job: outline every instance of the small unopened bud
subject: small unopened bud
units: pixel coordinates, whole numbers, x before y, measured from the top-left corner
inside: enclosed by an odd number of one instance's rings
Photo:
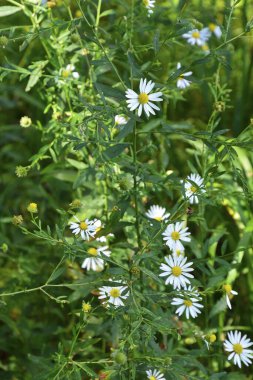
[[[31,126],[32,122],[31,118],[30,118],[27,116],[23,116],[20,120],[20,126],[24,128],[27,128]]]
[[[71,209],[73,209],[80,208],[82,204],[80,200],[78,199],[74,199],[69,205]]]
[[[137,266],[133,266],[131,269],[131,273],[136,276],[138,276],[140,274],[140,270]]]
[[[214,105],[215,110],[219,112],[224,112],[226,107],[225,103],[221,101],[217,101]]]
[[[29,167],[17,166],[15,172],[15,173],[17,176],[18,177],[26,177],[29,171]]]
[[[206,336],[206,340],[210,343],[214,343],[216,340],[217,339],[215,334],[210,334]]]
[[[53,1],[49,1],[48,0],[47,5],[48,8],[52,8],[56,7],[57,3],[56,5],[56,1],[52,0]]]
[[[117,364],[125,364],[127,360],[127,356],[122,352],[114,352],[112,355],[113,358]]]
[[[3,35],[4,36],[0,36],[0,46],[4,48],[7,46],[8,42],[8,38],[7,37]]]
[[[3,243],[1,247],[1,249],[3,253],[7,253],[8,249],[8,245],[5,243]]]
[[[36,213],[38,212],[38,208],[36,203],[30,203],[27,207],[27,211],[31,213]]]
[[[12,219],[12,223],[17,226],[18,225],[22,224],[23,223],[23,219],[22,215],[14,215]]]

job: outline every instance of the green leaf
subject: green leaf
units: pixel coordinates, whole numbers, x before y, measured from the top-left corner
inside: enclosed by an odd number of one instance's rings
[[[4,17],[10,15],[11,15],[19,11],[21,11],[21,7],[11,6],[1,6],[0,9],[0,17]]]
[[[109,147],[103,152],[103,156],[107,159],[111,159],[116,157],[120,155],[129,144],[125,143],[120,143]]]
[[[34,69],[30,75],[25,91],[28,92],[30,91],[32,87],[36,84],[42,75],[43,71],[43,68],[47,65],[48,61],[47,60],[45,61],[38,61],[28,67],[30,68],[34,68]]]

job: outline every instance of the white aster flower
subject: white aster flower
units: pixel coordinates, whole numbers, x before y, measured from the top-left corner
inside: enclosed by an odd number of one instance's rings
[[[222,32],[220,26],[219,26],[214,23],[210,23],[208,26],[208,28],[212,34],[213,32],[214,34],[217,38],[220,38],[222,36]]]
[[[202,299],[199,295],[198,291],[192,287],[190,285],[188,288],[184,286],[184,292],[180,292],[177,297],[173,298],[171,304],[177,306],[179,306],[176,311],[176,312],[180,317],[185,311],[186,317],[188,320],[191,315],[192,318],[196,318],[201,311],[198,309],[203,308],[203,305],[198,302],[202,300]]]
[[[224,292],[225,290],[226,296],[226,301],[229,308],[229,309],[233,309],[232,308],[231,304],[230,299],[232,299],[234,295],[238,295],[238,292],[237,292],[233,290],[232,291],[232,286],[229,284],[224,284],[223,287]]]
[[[210,36],[210,32],[209,30],[207,34],[207,30],[202,29],[201,31],[197,29],[194,29],[182,35],[183,38],[187,39],[187,42],[192,45],[196,45],[200,46],[204,45],[207,40],[208,40]]]
[[[228,339],[224,341],[224,345],[225,351],[231,352],[230,353],[227,360],[229,360],[233,359],[233,363],[241,368],[241,362],[242,362],[247,366],[252,363],[251,359],[253,359],[253,350],[247,348],[253,345],[253,341],[252,343],[249,338],[245,334],[242,338],[242,333],[237,331],[234,332],[230,331],[228,334]]]
[[[153,9],[155,5],[155,0],[142,0],[145,7],[147,8],[148,12],[149,15],[153,13],[152,7]]]
[[[70,230],[71,228],[73,234],[77,235],[80,234],[83,240],[90,240],[90,238],[94,238],[94,237],[96,233],[96,227],[93,220],[85,219],[84,221],[80,221],[75,215],[74,217],[77,222],[71,222],[70,226]]]
[[[184,251],[184,247],[181,241],[189,242],[192,238],[188,237],[190,234],[190,232],[187,232],[188,228],[188,227],[183,228],[185,223],[181,222],[177,222],[174,224],[169,224],[165,230],[162,234],[164,236],[162,240],[165,240],[165,244],[175,253],[179,250],[180,251]]]
[[[146,213],[146,216],[150,218],[160,222],[161,221],[168,219],[170,215],[170,213],[166,213],[166,209],[157,205],[152,205]]]
[[[71,74],[74,79],[78,79],[79,77],[79,73],[75,71],[75,66],[72,64],[68,64],[65,69],[61,69],[60,71],[60,75],[64,78],[66,78],[64,79],[68,78]]]
[[[164,374],[157,370],[148,370],[147,372],[146,370],[147,378],[149,380],[166,380],[164,376]]]
[[[150,114],[150,113],[154,115],[155,114],[154,109],[159,111],[160,109],[153,102],[153,101],[157,102],[158,101],[159,102],[163,100],[161,97],[162,96],[162,92],[158,92],[150,94],[155,85],[155,83],[150,80],[148,83],[146,79],[141,79],[140,82],[139,87],[140,93],[138,94],[129,88],[126,92],[126,98],[128,98],[127,102],[128,104],[128,108],[132,111],[138,108],[138,116],[140,117],[142,113],[143,109],[146,114],[149,118]]]
[[[104,286],[100,288],[99,287],[100,296],[97,298],[105,300],[116,307],[123,306],[124,306],[122,299],[124,300],[128,298],[129,294],[129,292],[125,292],[128,287],[126,286],[114,286],[112,287],[108,286]]]
[[[169,257],[165,257],[165,260],[168,265],[164,264],[165,263],[161,264],[160,269],[164,272],[159,275],[160,276],[166,276],[168,277],[165,282],[166,285],[171,284],[172,285],[174,289],[180,289],[181,287],[185,287],[187,284],[191,284],[189,278],[194,278],[194,276],[188,272],[194,271],[192,267],[191,269],[192,262],[187,263],[187,258],[182,256],[180,256],[170,255]]]
[[[192,82],[184,78],[192,75],[192,71],[190,71],[179,75],[177,82],[177,87],[181,89],[185,89],[186,87],[190,86],[191,83]],[[181,67],[181,63],[177,63],[177,69],[180,69]]]
[[[125,116],[121,115],[116,115],[115,118],[115,125],[117,126],[121,126],[127,124],[128,120]]]
[[[104,269],[104,261],[102,257],[104,255],[108,257],[110,257],[111,252],[108,248],[108,246],[101,246],[96,248],[92,247],[88,248],[87,253],[92,257],[87,257],[83,262],[81,267],[84,269],[96,271],[100,271]]]
[[[110,238],[114,238],[114,234],[110,233],[109,234],[105,236],[101,236],[96,238],[96,241],[103,243],[107,243]]]
[[[205,189],[203,188],[204,184],[203,186],[204,179],[197,174],[191,173],[187,178],[184,186],[185,190],[185,194],[191,204],[197,203],[199,202],[197,193],[201,193],[205,192]]]

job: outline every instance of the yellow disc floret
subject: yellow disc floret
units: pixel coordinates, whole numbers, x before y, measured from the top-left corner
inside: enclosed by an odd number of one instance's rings
[[[120,290],[117,288],[112,288],[110,291],[110,296],[112,296],[114,298],[118,298],[120,295]]]
[[[138,97],[138,99],[140,104],[144,104],[148,103],[148,101],[149,99],[147,94],[145,93],[140,93]]]
[[[91,308],[91,305],[88,303],[83,302],[82,305],[82,309],[84,313],[86,313],[90,312]]]
[[[156,377],[152,376],[151,377],[150,375],[149,380],[157,380]]]
[[[180,236],[179,232],[175,231],[174,230],[171,234],[171,238],[176,241],[177,240],[181,239],[180,238]]]
[[[232,289],[231,285],[227,284],[225,284],[223,285],[223,289],[228,295],[230,293]]]
[[[81,230],[86,230],[88,226],[88,224],[83,221],[82,223],[81,221],[79,226]]]
[[[154,219],[160,222],[161,220],[162,222],[162,217],[157,217],[159,216],[155,217],[154,218]]]
[[[174,266],[172,269],[172,274],[177,277],[181,275],[182,271],[182,269],[178,266]]]
[[[193,186],[191,186],[190,189],[192,193],[195,193],[197,191],[197,187]]]
[[[191,307],[192,305],[192,301],[188,300],[184,300],[184,305],[187,307]]]
[[[200,38],[200,33],[198,31],[194,31],[192,34],[192,37],[196,39],[199,38]]]
[[[243,351],[243,348],[241,344],[237,343],[233,345],[233,349],[235,353],[240,355]]]
[[[31,203],[27,206],[27,210],[31,213],[36,213],[38,212],[38,208],[36,203]]]
[[[213,32],[215,31],[216,27],[217,26],[213,23],[210,23],[209,26],[210,31]]]
[[[93,256],[97,256],[98,254],[98,252],[96,248],[92,247],[90,248],[89,248],[87,252],[89,252],[87,253]]]

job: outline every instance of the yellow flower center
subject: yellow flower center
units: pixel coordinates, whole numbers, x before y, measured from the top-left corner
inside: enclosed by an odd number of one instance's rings
[[[186,307],[188,307],[192,306],[192,301],[188,300],[184,300],[184,303]]]
[[[144,104],[148,103],[148,101],[149,99],[147,94],[145,93],[140,93],[138,97],[138,99],[140,104]]]
[[[214,334],[210,334],[209,337],[209,341],[210,343],[214,343],[216,340],[216,335]]]
[[[152,376],[151,377],[150,375],[149,380],[157,380],[156,377]]]
[[[200,33],[197,31],[196,31],[192,33],[192,37],[197,39],[200,38]]]
[[[88,313],[91,309],[91,305],[88,303],[83,302],[82,307],[83,312]]]
[[[143,0],[143,2],[144,6],[148,6],[149,4],[149,0]],[[152,378],[151,380],[153,380]]]
[[[92,247],[90,248],[89,248],[87,252],[88,252],[88,254],[95,256],[99,255],[98,254],[98,252],[96,248]]]
[[[233,345],[233,349],[235,353],[240,355],[243,351],[243,348],[241,344],[237,343]]]
[[[120,290],[116,288],[112,288],[110,292],[110,295],[114,298],[118,298],[120,295]]]
[[[88,224],[84,222],[80,222],[79,226],[81,230],[86,230],[88,226]]]
[[[223,285],[224,292],[225,291],[228,295],[230,293],[232,289],[231,285],[227,284]]]
[[[162,221],[162,217],[156,216],[158,217],[154,217],[154,219],[158,221]]]
[[[208,51],[209,50],[209,46],[206,44],[204,45],[202,45],[202,50],[204,51]]]
[[[172,269],[172,274],[177,277],[181,275],[182,271],[182,269],[178,266],[174,266]]]
[[[213,32],[215,31],[216,27],[217,26],[213,23],[210,23],[209,26],[210,31]]]
[[[176,241],[177,240],[181,239],[180,238],[180,236],[179,232],[175,231],[174,230],[171,234],[171,238]]]
[[[197,191],[197,187],[193,186],[191,186],[190,189],[192,193],[195,193]]]
[[[62,70],[62,77],[66,78],[70,75],[70,71],[66,70]]]
[[[177,256],[181,256],[179,255],[183,254],[183,252],[179,250],[175,250],[177,251],[175,252]]]

